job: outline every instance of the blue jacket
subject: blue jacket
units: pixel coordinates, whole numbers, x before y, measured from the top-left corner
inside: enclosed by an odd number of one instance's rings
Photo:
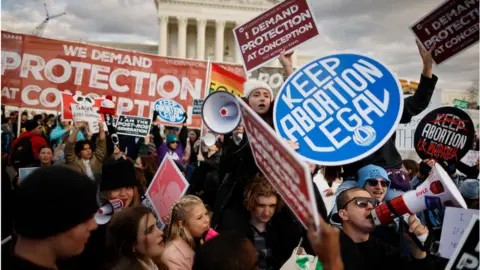
[[[50,140],[53,145],[57,145],[61,143],[62,137],[68,133],[64,131],[65,128],[59,124],[57,124],[57,126],[51,131],[50,136]],[[80,141],[85,139],[83,134],[81,133],[83,132],[78,132],[77,135],[77,141]]]

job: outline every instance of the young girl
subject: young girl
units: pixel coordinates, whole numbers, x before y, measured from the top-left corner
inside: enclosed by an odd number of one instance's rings
[[[156,226],[156,219],[153,213],[150,209],[143,206],[136,206],[136,207],[125,209],[115,215],[108,227],[106,240],[107,244],[107,269],[124,270],[130,269],[149,270],[158,270],[159,268],[152,259],[162,255],[165,247],[163,232]]]
[[[208,231],[210,227],[210,219],[208,212],[200,198],[192,195],[185,195],[173,205],[170,217],[170,222],[167,233],[167,245],[161,259],[162,261],[169,269],[188,270],[192,269],[194,256],[194,250],[196,246],[201,244],[201,239],[204,232]]]

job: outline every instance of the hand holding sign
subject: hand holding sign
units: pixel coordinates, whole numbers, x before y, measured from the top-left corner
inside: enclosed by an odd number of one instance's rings
[[[416,40],[417,48],[418,46],[419,53],[422,59],[423,65],[423,69],[422,74],[428,78],[432,78],[433,72],[432,74],[433,60],[432,53],[435,48],[434,44],[428,51],[423,48],[423,47],[418,40]]]
[[[85,121],[75,121],[74,123],[74,127],[78,129],[84,128],[87,124],[87,122]]]
[[[285,51],[282,51],[280,54],[279,60],[285,72],[286,77],[287,76],[289,76],[294,73],[293,66],[292,56],[294,52],[293,51],[287,54],[286,53]]]

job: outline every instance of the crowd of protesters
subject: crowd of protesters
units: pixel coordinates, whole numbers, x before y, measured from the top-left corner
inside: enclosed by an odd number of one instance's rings
[[[371,213],[376,206],[417,187],[427,178],[436,160],[425,160],[420,163],[402,159],[395,146],[395,137],[391,138],[375,153],[357,162],[341,167],[321,167],[309,163],[320,219],[320,232],[309,223],[306,230],[255,164],[244,126],[240,126],[228,135],[210,134],[215,143],[207,143],[197,130],[188,130],[186,126],[172,127],[155,124],[156,113],[150,134],[144,138],[120,136],[118,142],[113,139],[112,131],[101,126],[97,134],[90,133],[87,123],[63,120],[61,115],[34,114],[30,117],[26,112],[11,112],[8,118],[2,110],[2,266],[6,269],[165,269],[286,269],[288,263],[302,252],[318,257],[324,269],[443,269],[447,261],[435,255],[434,243],[439,241],[445,209],[430,209],[409,217],[405,230],[394,224],[375,226]],[[160,164],[168,154],[191,185],[186,194],[173,204],[165,229],[159,229],[156,212],[141,204]],[[401,123],[407,123],[426,108],[435,89],[437,78],[432,72],[432,54],[419,47],[423,68],[418,88],[414,95],[405,99]],[[479,169],[462,164],[442,164],[471,208],[479,209]],[[248,79],[244,87],[244,99],[261,118],[272,127],[274,94],[268,83]],[[101,206],[112,200],[121,200],[124,205],[107,223],[99,223],[93,217]],[[280,59],[287,77],[293,73],[291,55],[282,54]],[[20,168],[40,167],[21,180]],[[305,263],[315,263],[307,255]],[[296,144],[289,143],[295,150]]]

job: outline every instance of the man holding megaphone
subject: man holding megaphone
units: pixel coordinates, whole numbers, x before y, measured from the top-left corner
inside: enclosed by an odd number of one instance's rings
[[[406,236],[410,246],[412,258],[406,258],[401,255],[400,251],[369,234],[375,230],[376,226],[372,214],[378,203],[377,199],[372,197],[369,192],[362,188],[351,188],[339,194],[337,198],[337,204],[339,208],[338,213],[343,229],[340,236],[341,254],[345,269],[420,269],[424,270],[431,269],[435,269],[432,262],[426,252],[422,251],[413,241],[410,236]],[[408,231],[416,237],[420,237],[428,233],[427,227],[420,222],[413,214],[408,220]]]

